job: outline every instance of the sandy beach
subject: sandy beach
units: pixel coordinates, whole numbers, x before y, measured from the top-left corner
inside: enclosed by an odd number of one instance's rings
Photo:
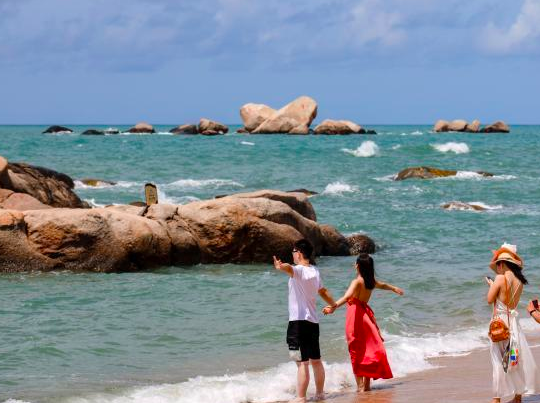
[[[394,403],[413,402],[417,403],[452,402],[466,403],[491,402],[491,386],[492,368],[488,348],[474,351],[468,355],[461,357],[447,357],[435,359],[430,361],[439,368],[413,374],[404,378],[396,379],[383,384],[375,385],[373,391],[360,394],[352,392],[336,395],[331,395],[324,402],[331,403]],[[537,363],[540,362],[540,339],[536,333],[534,337],[527,337]],[[540,394],[523,397],[523,402],[540,402]]]

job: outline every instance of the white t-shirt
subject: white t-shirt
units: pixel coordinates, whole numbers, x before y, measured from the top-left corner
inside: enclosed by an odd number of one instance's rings
[[[293,277],[289,278],[288,286],[289,290],[288,305],[289,303],[289,321],[306,320],[315,323],[319,323],[318,315],[316,305],[316,300],[319,290],[324,287],[318,269],[312,265],[308,266],[296,265],[293,268]]]

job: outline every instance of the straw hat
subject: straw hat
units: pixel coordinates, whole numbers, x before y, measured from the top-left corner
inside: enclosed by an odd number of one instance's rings
[[[517,247],[514,245],[505,243],[497,250],[493,252],[493,257],[490,263],[489,267],[494,271],[497,263],[501,261],[507,261],[515,264],[521,269],[523,269],[523,262],[521,258],[517,253]]]

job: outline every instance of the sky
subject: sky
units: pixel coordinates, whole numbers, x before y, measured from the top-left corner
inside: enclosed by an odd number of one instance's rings
[[[195,122],[204,117],[230,124],[240,123],[239,108],[247,102],[263,103],[278,109],[300,95],[309,95],[318,102],[318,121],[325,119],[350,119],[362,124],[432,124],[438,119],[479,119],[483,124],[501,119],[514,124],[540,124],[540,0],[170,0],[0,0],[0,124],[129,124],[144,120],[154,124],[179,124]]]

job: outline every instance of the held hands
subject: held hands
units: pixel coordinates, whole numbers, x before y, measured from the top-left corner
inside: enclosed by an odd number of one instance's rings
[[[331,306],[329,305],[324,308],[323,309],[322,311],[324,315],[333,314],[335,311],[337,307],[338,306]]]

